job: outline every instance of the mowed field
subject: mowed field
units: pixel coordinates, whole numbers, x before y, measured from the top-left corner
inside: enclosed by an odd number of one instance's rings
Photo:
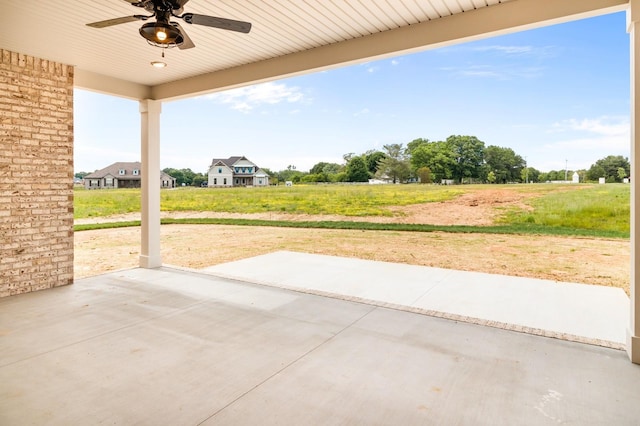
[[[183,188],[162,191],[162,249],[163,261],[168,264],[197,268],[279,250],[291,250],[412,264],[621,287],[628,292],[629,274],[629,185],[572,185],[538,184],[534,185],[474,185],[466,186],[406,185],[331,185],[227,189]],[[112,228],[113,224],[134,225],[139,224],[140,190],[110,190],[94,191],[76,190],[75,196],[76,235],[76,277],[80,277],[137,265],[140,241],[139,227]]]

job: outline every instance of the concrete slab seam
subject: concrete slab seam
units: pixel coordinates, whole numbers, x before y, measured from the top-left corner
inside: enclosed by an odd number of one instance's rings
[[[278,288],[290,291],[364,304],[385,308],[408,312],[455,321],[527,334],[577,343],[586,344],[618,350],[625,350],[627,345],[617,342],[592,338],[526,326],[501,322],[493,320],[489,320],[438,311],[379,301],[353,296],[349,296],[312,289],[301,288],[266,282],[253,281],[234,276],[214,272],[197,270],[196,272],[222,278],[252,284]]]
[[[322,341],[318,344],[279,369],[266,378],[235,398],[224,406],[220,408],[205,419],[196,424],[200,425],[211,419],[249,394],[282,373],[286,370],[317,350],[333,340],[338,336],[374,311],[375,307],[369,310],[333,334],[333,335]]]

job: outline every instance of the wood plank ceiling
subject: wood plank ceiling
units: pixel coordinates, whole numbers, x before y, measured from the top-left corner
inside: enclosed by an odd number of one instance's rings
[[[536,3],[530,0],[233,0],[189,0],[184,11],[251,22],[254,26],[248,35],[180,22],[197,47],[188,50],[166,49],[164,61],[169,65],[161,70],[150,66],[150,61],[161,60],[162,49],[151,46],[138,34],[141,20],[101,29],[86,27],[86,23],[141,13],[142,9],[134,7],[124,0],[26,0],[14,1],[2,0],[0,19],[0,48],[76,66],[77,70],[149,88],[254,64],[271,61],[350,42],[354,46],[353,41],[437,21],[443,18],[476,13],[482,10],[498,10],[502,4],[517,3],[534,8]],[[624,6],[627,0],[539,0],[538,4],[570,4],[577,10]],[[192,89],[159,91],[157,97],[189,95],[196,91],[202,92],[208,82]],[[229,83],[211,84],[213,90],[243,83],[239,80]],[[278,71],[271,71],[263,76],[272,78]],[[246,77],[247,81],[261,79],[256,75]],[[356,61],[363,59],[352,55]],[[334,65],[328,58],[326,64]]]

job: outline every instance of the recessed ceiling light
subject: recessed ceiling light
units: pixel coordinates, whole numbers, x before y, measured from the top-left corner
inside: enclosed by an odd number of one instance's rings
[[[153,67],[158,68],[163,68],[167,66],[167,64],[161,61],[153,61],[150,63]]]

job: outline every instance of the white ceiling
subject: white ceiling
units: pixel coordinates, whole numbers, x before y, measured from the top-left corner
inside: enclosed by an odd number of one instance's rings
[[[85,23],[138,14],[144,11],[123,0],[0,0],[0,48],[76,66],[76,84],[81,87],[133,98],[172,99],[336,66],[436,47],[457,42],[583,17],[623,10],[629,0],[268,0],[189,0],[184,11],[250,22],[254,25],[249,35],[180,22],[197,47],[188,50],[168,49],[164,61],[169,65],[163,69],[152,68],[149,62],[161,59],[161,49],[149,45],[138,33],[142,20],[101,29],[87,27]]]

